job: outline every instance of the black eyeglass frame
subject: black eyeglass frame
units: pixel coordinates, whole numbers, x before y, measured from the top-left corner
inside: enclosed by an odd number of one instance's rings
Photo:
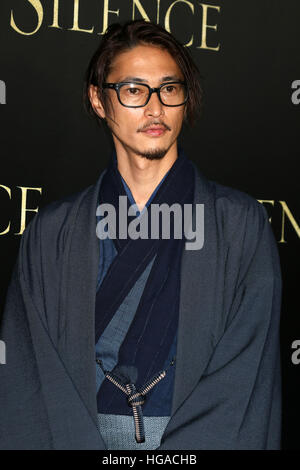
[[[137,108],[146,106],[150,100],[153,93],[157,93],[160,102],[165,106],[172,107],[176,107],[184,105],[187,101],[189,97],[189,92],[188,87],[185,81],[180,81],[179,80],[175,81],[162,83],[159,87],[153,88],[146,84],[141,82],[128,81],[115,83],[103,83],[102,86],[103,89],[114,89],[117,94],[118,100],[122,106],[130,108]],[[142,85],[147,87],[149,91],[148,98],[145,104],[136,106],[130,105],[126,105],[121,102],[120,95],[120,88],[127,84],[133,84]],[[182,84],[186,86],[186,97],[183,103],[176,105],[172,105],[166,104],[161,100],[160,92],[161,88],[167,85],[171,85],[172,84]]]

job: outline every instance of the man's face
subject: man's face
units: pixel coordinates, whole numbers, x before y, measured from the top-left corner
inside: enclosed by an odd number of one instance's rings
[[[176,145],[176,141],[181,129],[186,105],[175,107],[164,106],[159,100],[157,93],[153,93],[146,106],[138,108],[129,108],[122,106],[118,99],[116,91],[112,89],[107,89],[111,100],[111,104],[106,113],[94,93],[94,109],[101,117],[105,117],[112,133],[117,153],[121,154],[125,152],[128,156],[133,153],[151,159],[160,159],[172,148]],[[128,51],[119,54],[114,60],[106,82],[111,83],[116,83],[124,81],[135,81],[142,82],[152,87],[159,87],[162,83],[179,80],[184,80],[183,74],[175,61],[167,51],[157,47],[146,45],[140,45]]]

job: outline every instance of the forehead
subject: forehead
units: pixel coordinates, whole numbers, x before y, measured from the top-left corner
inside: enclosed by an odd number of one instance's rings
[[[132,49],[118,54],[112,62],[109,74],[107,78],[110,81],[120,81],[124,80],[128,77],[138,77],[148,82],[159,81],[163,77],[172,77],[180,79],[184,78],[181,70],[176,61],[172,57],[168,51],[155,46],[145,45],[138,45]]]

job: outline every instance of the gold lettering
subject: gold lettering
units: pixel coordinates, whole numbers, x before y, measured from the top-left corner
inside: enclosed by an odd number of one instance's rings
[[[171,33],[170,26],[170,15],[173,8],[177,3],[183,3],[187,5],[188,5],[194,15],[194,6],[190,1],[186,0],[177,0],[171,4],[168,9],[166,13],[165,20],[165,29],[170,33]],[[189,47],[190,46],[193,44],[193,34],[191,38],[189,41],[185,46]]]
[[[90,33],[93,33],[94,29],[94,27],[93,26],[90,30],[86,29],[83,29],[79,28],[78,21],[79,21],[78,16],[79,18],[79,0],[74,0],[74,11],[73,26],[72,28],[68,28],[68,30],[74,31],[78,31]]]
[[[157,16],[156,20],[157,24],[159,24],[160,14],[160,0],[157,0]]]
[[[266,203],[271,204],[274,208],[274,202],[276,201],[272,200],[260,200],[258,199],[256,200],[262,204]],[[271,224],[272,217],[271,217],[268,219]]]
[[[103,20],[103,28],[101,33],[99,33],[97,34],[103,35],[106,31],[108,27],[108,15],[109,13],[116,14],[118,17],[119,15],[119,9],[115,11],[109,9],[109,0],[104,0]]]
[[[132,20],[136,19],[135,18],[135,9],[137,8],[141,15],[144,20],[150,22],[150,18],[149,17],[146,13],[144,8],[143,7],[140,2],[140,0],[133,0],[132,16]]]
[[[194,36],[192,34],[192,36],[189,42],[183,45],[186,47],[190,47],[193,43]]]
[[[285,239],[284,239],[285,219],[285,215],[287,216],[292,225],[296,232],[299,238],[300,236],[300,228],[292,214],[285,201],[279,201],[282,207],[282,222],[281,241],[280,239],[279,243],[286,243]]]
[[[140,1],[141,0],[133,0],[133,2],[132,7],[133,5],[132,12],[132,20],[135,20],[135,13],[136,7],[139,12],[144,20],[149,22],[151,21],[145,10]],[[157,2],[157,11],[156,20],[157,24],[159,24],[159,20],[160,4],[160,0],[156,0]]]
[[[59,25],[58,22],[59,4],[59,0],[54,0],[53,11],[53,24],[48,27],[50,27],[62,29]]]
[[[211,47],[207,45],[207,29],[210,28],[216,30],[217,30],[217,25],[208,25],[207,22],[208,12],[208,8],[212,8],[218,10],[216,11],[220,12],[220,6],[215,6],[202,3],[199,4],[202,6],[203,13],[202,22],[202,41],[200,46],[197,46],[197,48],[207,49],[210,50],[219,51],[220,47],[220,43],[217,47]]]
[[[29,3],[34,7],[36,12],[38,16],[38,23],[36,28],[34,31],[27,33],[18,28],[15,22],[13,15],[13,10],[11,10],[11,13],[10,24],[13,29],[19,33],[25,35],[32,35],[36,33],[39,29],[42,23],[43,19],[43,8],[41,3],[40,0],[28,0]]]
[[[17,235],[22,235],[25,229],[26,219],[26,215],[27,211],[38,212],[38,207],[34,209],[27,208],[27,194],[29,190],[39,191],[40,193],[42,192],[42,188],[22,187],[18,186],[21,190],[22,194],[21,207],[21,215],[20,232],[14,234]]]
[[[10,199],[11,199],[11,192],[10,188],[3,185],[0,185],[0,187],[6,190],[8,194]],[[3,235],[9,232],[10,228],[10,221],[7,227],[4,231],[0,233],[0,235]]]

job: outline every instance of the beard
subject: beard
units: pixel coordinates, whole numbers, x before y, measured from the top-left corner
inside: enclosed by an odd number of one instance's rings
[[[161,160],[166,154],[168,150],[168,149],[155,148],[147,151],[139,151],[136,153],[140,156],[149,160]]]
[[[117,133],[115,133],[110,123],[106,122],[111,132],[120,143],[125,147],[130,150],[137,155],[148,160],[161,160],[167,153],[174,142],[170,143],[171,144],[167,147],[163,148],[151,148],[147,150],[142,150],[132,146],[130,144],[126,144],[118,137]],[[162,124],[159,122],[154,122],[152,123],[148,123],[147,126],[148,127],[153,124]],[[163,124],[167,130],[171,131],[171,129],[167,124]],[[137,130],[140,132],[145,129],[147,128],[145,126]]]
[[[126,143],[120,139],[110,126],[109,127],[111,132],[114,137],[126,148],[135,154],[139,156],[148,160],[161,160],[167,153],[174,142],[171,142],[167,147],[159,148],[160,147],[146,149],[144,150],[140,148],[138,148],[127,143]]]

